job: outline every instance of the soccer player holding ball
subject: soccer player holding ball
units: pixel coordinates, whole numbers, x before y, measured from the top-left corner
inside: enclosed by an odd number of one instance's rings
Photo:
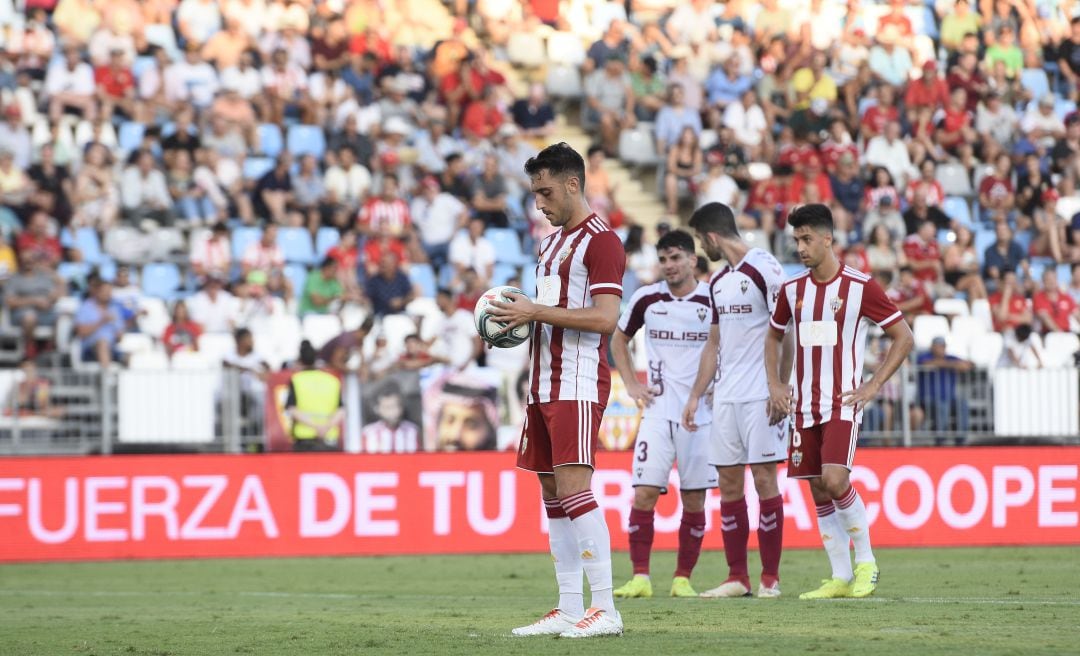
[[[787,219],[794,231],[798,255],[809,270],[790,279],[782,285],[765,339],[765,363],[772,409],[787,412],[791,402],[788,380],[780,375],[778,366],[781,341],[789,324],[794,324],[796,341],[795,424],[790,446],[788,477],[807,479],[817,510],[819,530],[832,567],[832,575],[818,589],[801,594],[800,599],[815,599],[870,596],[876,588],[879,572],[872,550],[866,508],[849,481],[863,408],[906,359],[913,345],[912,333],[899,310],[872,278],[838,261],[833,249],[833,217],[827,205],[809,203],[794,210]],[[892,342],[884,360],[869,380],[863,381],[863,362],[866,334],[870,321],[881,327]],[[855,566],[852,570],[848,542],[854,543]]]
[[[696,210],[689,221],[710,260],[728,262],[710,280],[708,291],[712,327],[681,419],[689,431],[698,427],[699,401],[709,386],[713,386],[712,422],[709,463],[716,467],[721,494],[721,530],[729,572],[726,581],[700,595],[707,598],[743,597],[751,594],[747,549],[750,526],[745,495],[745,469],[749,465],[759,501],[758,539],[762,568],[756,595],[761,598],[780,597],[779,568],[782,550],[783,500],[778,486],[776,464],[787,457],[788,432],[787,409],[778,410],[769,403],[769,389],[761,347],[784,277],[782,267],[772,255],[761,248],[750,248],[741,240],[731,208],[719,203],[709,203]],[[790,378],[793,345],[788,339],[782,358],[780,380]]]
[[[620,238],[591,212],[584,196],[585,170],[583,158],[564,142],[549,146],[524,164],[538,208],[555,227],[562,228],[540,242],[535,302],[522,295],[505,294],[512,302],[491,301],[489,313],[509,331],[531,322],[535,324],[531,346],[531,382],[523,432],[517,458],[517,467],[537,473],[548,519],[550,544],[559,590],[558,606],[533,623],[513,630],[515,636],[552,635],[574,638],[622,634],[623,623],[613,604],[610,538],[606,522],[591,489],[597,434],[611,388],[606,345],[619,317],[625,254]],[[591,608],[583,608],[582,572],[590,582]]]
[[[635,442],[632,468],[634,500],[629,519],[630,554],[634,577],[613,593],[619,597],[652,597],[652,585],[648,571],[654,533],[654,509],[662,490],[666,490],[672,466],[678,462],[682,508],[677,565],[670,592],[673,597],[697,597],[689,579],[700,553],[706,522],[704,507],[707,489],[717,487],[717,472],[708,463],[708,432],[686,430],[681,424],[682,413],[709,336],[712,312],[706,284],[695,278],[696,255],[693,237],[682,229],[667,232],[656,245],[663,280],[636,290],[612,339],[612,355],[629,394],[644,411]],[[629,341],[644,328],[649,377],[644,385],[637,380],[629,348]],[[695,420],[704,427],[710,420],[709,408],[703,408]]]

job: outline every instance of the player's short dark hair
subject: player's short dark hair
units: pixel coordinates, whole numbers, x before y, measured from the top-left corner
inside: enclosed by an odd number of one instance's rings
[[[670,248],[680,249],[692,255],[695,253],[695,245],[693,237],[687,232],[679,229],[669,231],[658,240],[656,247],[658,251]]]
[[[538,175],[546,169],[551,177],[565,178],[571,176],[579,177],[581,191],[584,193],[585,183],[585,164],[581,155],[565,142],[559,142],[548,146],[535,156],[528,159],[524,166],[525,173],[530,176]]]
[[[739,234],[734,214],[729,206],[716,202],[710,202],[695,210],[688,223],[689,227],[701,234],[714,233],[726,238],[738,238]]]
[[[795,229],[806,227],[819,231],[833,232],[834,226],[832,213],[828,206],[818,203],[812,203],[800,206],[789,214],[788,223]]]
[[[234,331],[234,340],[238,342],[243,339],[252,335],[251,330],[245,327],[241,327]]]

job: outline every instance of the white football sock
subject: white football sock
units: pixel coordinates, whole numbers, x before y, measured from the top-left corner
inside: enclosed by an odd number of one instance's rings
[[[860,495],[851,490],[850,495],[842,500],[847,506],[842,508],[840,500],[834,502],[839,521],[854,545],[856,564],[875,562],[875,558],[872,550],[866,509]]]
[[[611,553],[609,532],[602,512],[599,508],[595,508],[573,519],[571,523],[575,532],[582,565],[592,591],[591,607],[599,608],[610,613],[614,612]]]
[[[847,581],[851,581],[854,575],[850,555],[849,546],[850,542],[837,512],[833,511],[823,516],[818,515],[818,528],[831,565],[833,578],[838,578]]]
[[[570,519],[566,517],[549,518],[549,542],[559,590],[559,599],[558,608],[574,618],[584,617],[583,587],[582,583],[583,569],[576,532]]]

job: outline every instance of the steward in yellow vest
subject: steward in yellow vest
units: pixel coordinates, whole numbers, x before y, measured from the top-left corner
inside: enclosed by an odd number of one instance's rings
[[[289,394],[286,404],[286,413],[292,420],[291,433],[294,451],[316,451],[339,450],[340,425],[345,415],[342,399],[342,382],[337,376],[316,368],[316,351],[309,341],[305,340],[300,346],[300,361],[303,369],[293,374],[289,384]]]

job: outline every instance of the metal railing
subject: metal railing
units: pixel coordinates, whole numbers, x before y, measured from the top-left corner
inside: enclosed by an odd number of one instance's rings
[[[904,364],[891,382],[885,385],[879,397],[864,410],[860,441],[865,445],[901,446],[1000,444],[1019,442],[1069,444],[1080,444],[1080,390],[1080,370],[1074,367],[1035,370],[973,368],[966,370],[945,370],[935,366]]]
[[[27,382],[23,370],[0,370],[0,455],[26,454],[81,454],[162,451],[242,453],[260,451],[265,447],[264,407],[267,393],[250,375],[233,369],[140,371],[125,370],[89,371],[49,368],[37,371],[35,381]],[[903,446],[1037,443],[1080,444],[1080,369],[1073,367],[1032,371],[976,368],[945,373],[934,367],[905,364],[864,412],[860,441],[867,446]]]

